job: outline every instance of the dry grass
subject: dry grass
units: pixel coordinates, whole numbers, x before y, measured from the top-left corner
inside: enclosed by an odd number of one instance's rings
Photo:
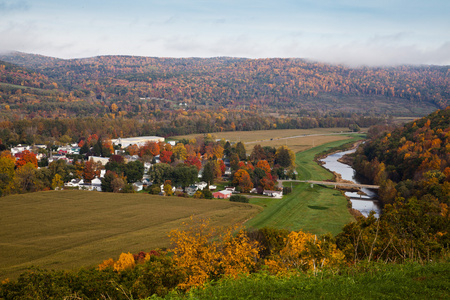
[[[212,133],[212,135],[218,139],[224,139],[233,142],[242,141],[246,146],[247,152],[250,153],[254,145],[259,144],[262,146],[269,146],[278,148],[283,145],[286,145],[295,152],[303,151],[326,143],[341,140],[348,139],[348,128],[316,128],[312,129],[294,129],[272,130],[250,131],[244,131],[222,132]],[[174,139],[190,139],[200,136],[197,134],[192,135],[178,136]]]
[[[3,197],[0,202],[0,278],[14,277],[31,265],[35,265],[47,268],[68,269],[97,264],[111,257],[117,259],[121,252],[130,252],[134,253],[169,246],[168,231],[178,227],[192,215],[202,218],[209,218],[212,225],[219,226],[244,222],[261,210],[258,206],[217,200],[199,200],[187,198],[154,196],[146,194],[120,194],[79,191],[50,191]]]

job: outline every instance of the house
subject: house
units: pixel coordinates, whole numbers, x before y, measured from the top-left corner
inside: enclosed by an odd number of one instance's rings
[[[72,180],[64,184],[65,187],[76,187],[78,188],[80,183],[83,184],[83,179],[79,180],[81,179],[72,179]]]
[[[268,197],[282,198],[283,194],[283,192],[281,191],[265,190],[263,191],[263,195],[270,196]]]
[[[198,187],[198,189],[203,190],[206,186],[207,188],[207,183],[203,181],[198,183],[197,183],[194,185]]]
[[[143,190],[143,188],[144,184],[141,182],[136,182],[132,184],[135,191],[138,192]]]
[[[91,182],[91,189],[89,189],[93,191],[97,191],[101,192],[102,191],[101,186],[101,181],[98,177],[94,178]]]
[[[221,191],[215,192],[212,194],[214,198],[219,199],[226,199],[231,197],[232,193],[231,191],[227,190],[223,190]]]
[[[193,185],[190,186],[185,188],[185,192],[190,196],[193,196],[199,188],[197,187],[199,186]]]
[[[73,161],[74,160],[67,157],[65,155],[61,155],[57,154],[59,155],[51,155],[48,160],[49,164],[50,163],[54,161],[60,160],[64,160],[68,163],[72,163]]]
[[[235,187],[225,187],[225,189],[226,191],[235,192]]]
[[[90,182],[92,183],[84,183],[83,179],[78,182],[78,188],[83,190],[96,191],[102,192],[101,185],[101,181],[100,179],[96,177]]]

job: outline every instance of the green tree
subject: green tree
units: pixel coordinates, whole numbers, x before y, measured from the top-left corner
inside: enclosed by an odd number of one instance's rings
[[[187,166],[181,164],[174,168],[174,169],[172,173],[172,179],[175,186],[181,185],[183,188],[193,184],[198,180],[198,172],[196,167],[194,166]]]
[[[215,176],[215,166],[213,161],[210,160],[205,164],[202,175],[202,180],[208,183],[208,184],[212,184],[214,182]]]
[[[247,157],[246,152],[245,146],[244,143],[240,142],[238,142],[235,146],[235,152],[238,156],[240,160],[246,160]]]
[[[277,151],[275,155],[275,163],[278,164],[283,167],[287,168],[295,165],[295,155],[289,148],[285,146],[281,146],[281,147],[277,149]]]
[[[112,182],[116,177],[117,179],[117,174],[112,171],[108,170],[105,175],[101,180],[101,186],[102,192],[113,192]]]
[[[144,173],[144,165],[139,161],[131,161],[126,164],[124,170],[124,175],[126,176],[128,184],[129,183],[133,183],[142,180]]]
[[[166,180],[170,180],[172,178],[173,168],[173,167],[167,164],[161,163],[157,164],[154,164],[149,171],[149,176],[151,181],[152,180],[153,184],[159,185],[163,184]]]

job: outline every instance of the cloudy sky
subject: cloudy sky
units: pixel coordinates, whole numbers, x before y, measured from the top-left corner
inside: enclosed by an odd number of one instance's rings
[[[64,58],[75,58],[114,54],[165,57],[205,57],[228,56],[254,58],[277,57],[296,57],[355,66],[366,65],[429,64],[450,65],[450,0],[278,0],[274,1],[226,0],[79,0],[75,1],[53,0],[0,0],[0,52],[12,50]]]

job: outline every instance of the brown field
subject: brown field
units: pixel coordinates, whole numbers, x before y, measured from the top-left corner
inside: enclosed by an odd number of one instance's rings
[[[233,142],[242,141],[246,146],[247,152],[250,153],[254,145],[259,144],[262,146],[269,146],[277,148],[283,145],[285,145],[295,152],[303,151],[311,148],[317,146],[330,142],[347,139],[350,133],[347,128],[317,128],[313,129],[294,129],[272,130],[250,131],[244,131],[222,132],[212,133],[210,134],[218,139],[224,139]],[[190,139],[200,136],[197,134],[192,135],[178,136],[174,139]]]
[[[69,269],[98,264],[111,257],[117,259],[121,252],[136,252],[171,246],[167,236],[170,230],[180,227],[181,223],[193,216],[210,219],[213,226],[224,226],[244,222],[259,212],[261,208],[257,206],[220,200],[211,200],[157,196],[145,194],[121,194],[78,191],[49,191],[3,197],[0,202],[0,278],[15,277],[31,265],[52,269]]]

